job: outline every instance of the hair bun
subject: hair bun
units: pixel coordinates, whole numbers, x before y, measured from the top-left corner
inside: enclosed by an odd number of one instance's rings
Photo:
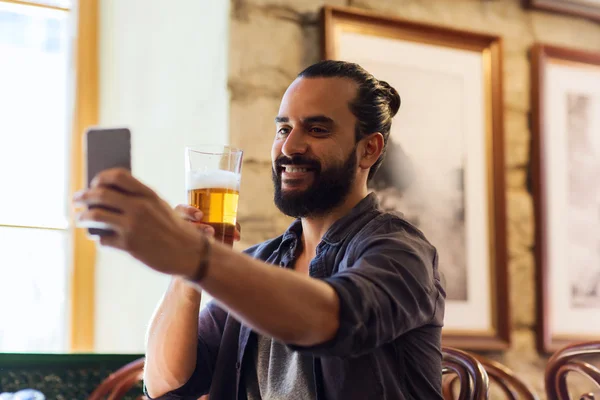
[[[396,115],[400,107],[401,103],[401,99],[399,93],[390,85],[384,81],[378,81],[385,90],[388,101],[388,103],[392,117]]]

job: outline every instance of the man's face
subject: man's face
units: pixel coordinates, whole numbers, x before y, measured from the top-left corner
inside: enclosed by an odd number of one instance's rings
[[[276,122],[276,136],[272,147],[273,179],[275,190],[275,203],[282,212],[293,217],[306,217],[323,215],[342,203],[353,187],[357,169],[357,161],[355,135],[356,118],[350,111],[349,104],[356,95],[357,85],[349,79],[333,78],[299,78],[290,85],[282,100]]]

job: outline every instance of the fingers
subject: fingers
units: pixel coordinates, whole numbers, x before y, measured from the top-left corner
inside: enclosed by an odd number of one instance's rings
[[[92,222],[100,222],[105,224],[109,226],[113,230],[118,233],[122,231],[125,217],[121,214],[120,214],[100,208],[96,208],[92,209],[89,209],[82,212],[77,215],[77,221],[84,223],[87,221]]]
[[[240,241],[241,239],[241,228],[240,224],[236,222],[236,225],[234,233],[234,241]]]
[[[95,206],[100,206],[108,208],[114,212],[123,213],[129,204],[131,199],[126,195],[113,189],[106,187],[97,187],[75,194],[74,199],[76,205]]]
[[[143,184],[131,175],[130,171],[123,168],[113,168],[102,171],[95,176],[90,185],[91,188],[106,186],[113,187],[130,194],[141,196],[156,196],[155,192]]]
[[[201,222],[204,215],[203,212],[192,206],[185,204],[180,204],[175,207],[175,211],[185,220],[194,223],[199,230],[209,235],[213,236],[216,233],[213,227]]]
[[[175,211],[179,213],[183,218],[189,221],[201,221],[204,215],[201,211],[194,207],[186,204],[180,204],[175,207]]]
[[[111,235],[107,236],[101,236],[99,239],[100,244],[103,246],[111,247],[119,249],[123,249],[122,243],[122,239],[120,236],[116,235]]]
[[[211,226],[206,224],[195,222],[194,223],[198,229],[199,230],[207,235],[212,236],[216,235],[215,234],[215,229]]]

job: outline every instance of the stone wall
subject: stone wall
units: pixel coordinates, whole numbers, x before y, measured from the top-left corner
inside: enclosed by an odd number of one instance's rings
[[[534,341],[535,337],[534,260],[532,249],[534,238],[534,225],[532,197],[526,186],[531,134],[528,125],[528,113],[530,109],[530,65],[527,51],[533,43],[537,42],[595,50],[600,50],[600,25],[586,20],[523,9],[518,0],[241,0],[232,0],[230,43],[229,87],[231,96],[230,132],[232,143],[246,150],[240,210],[240,222],[243,228],[243,247],[280,234],[291,221],[281,216],[272,204],[272,186],[270,176],[270,148],[274,134],[274,119],[282,93],[300,70],[319,59],[320,43],[318,19],[320,7],[324,5],[353,6],[421,22],[500,35],[504,38],[504,102],[509,260],[513,332],[513,344],[511,349],[503,353],[489,355],[513,369],[542,395],[544,359],[536,353]]]

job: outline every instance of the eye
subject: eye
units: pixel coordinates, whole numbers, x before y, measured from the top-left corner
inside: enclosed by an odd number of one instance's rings
[[[324,134],[328,133],[328,130],[325,129],[320,127],[312,127],[308,130],[312,133],[319,134]]]
[[[284,136],[288,135],[290,131],[289,127],[280,127],[277,131],[277,135],[280,136]]]

